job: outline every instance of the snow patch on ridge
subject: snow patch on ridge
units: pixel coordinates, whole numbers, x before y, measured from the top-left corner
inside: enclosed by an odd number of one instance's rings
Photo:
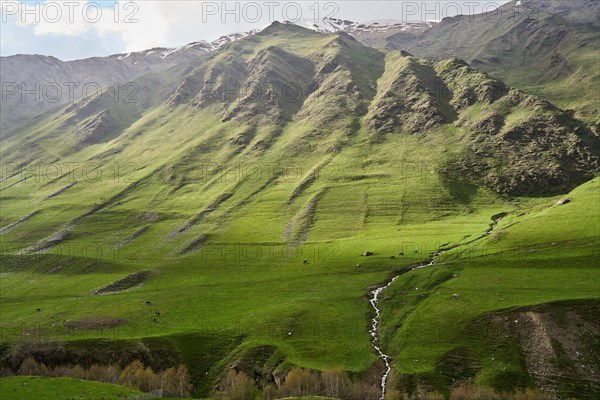
[[[404,22],[391,20],[389,21],[382,21],[362,23],[339,19],[326,17],[319,21],[303,21],[302,24],[306,27],[313,30],[324,33],[332,33],[342,31],[352,34],[371,33],[384,33],[389,31],[400,32],[423,31],[434,26],[437,23],[433,21],[417,22]]]
[[[389,33],[390,35],[399,32],[413,32],[418,33],[434,26],[437,23],[432,21],[420,22],[402,22],[393,20],[362,23],[339,19],[326,17],[318,21],[306,21],[292,22],[286,21],[283,23],[295,24],[324,34],[339,32],[345,32],[351,35],[376,34],[380,33],[384,34]],[[155,48],[139,52],[131,52],[124,54],[119,54],[111,56],[121,60],[132,57],[137,59],[133,62],[133,65],[137,65],[137,60],[141,58],[150,56],[165,59],[177,53],[184,52],[190,50],[209,52],[215,51],[227,44],[258,33],[270,26],[270,24],[259,28],[234,33],[222,36],[212,41],[200,41],[192,42],[182,46],[171,48]]]

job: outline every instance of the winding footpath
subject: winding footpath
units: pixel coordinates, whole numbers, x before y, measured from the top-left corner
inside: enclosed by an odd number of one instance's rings
[[[401,273],[392,278],[388,284],[378,287],[370,292],[371,297],[369,301],[375,312],[375,316],[371,321],[371,328],[369,331],[371,338],[371,344],[382,361],[385,363],[386,369],[381,379],[381,395],[380,400],[384,400],[385,396],[388,377],[392,369],[390,356],[384,353],[380,346],[378,338],[378,329],[381,311],[379,307],[379,301],[382,294],[401,276],[415,270],[429,267],[435,265],[438,257],[445,252],[457,247],[461,247],[467,244],[475,242],[492,234],[500,218],[490,225],[490,229],[484,234],[468,243],[441,250],[434,253],[429,262],[424,262],[415,266],[415,267]]]

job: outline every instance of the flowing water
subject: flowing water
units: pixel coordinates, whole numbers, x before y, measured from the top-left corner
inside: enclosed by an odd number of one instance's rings
[[[381,379],[381,395],[380,399],[384,400],[388,376],[391,371],[391,360],[390,356],[384,353],[378,345],[378,334],[377,332],[379,323],[379,319],[381,311],[379,307],[379,299],[382,293],[397,280],[400,276],[406,272],[403,273],[396,276],[386,285],[371,291],[371,296],[370,303],[375,311],[375,316],[372,320],[371,328],[369,332],[371,337],[371,341],[372,345],[380,357],[385,362],[386,370]],[[410,270],[418,269],[428,267],[434,265],[436,261],[436,257],[442,254],[438,252],[434,254],[432,261],[428,263],[424,263]]]
[[[386,369],[381,379],[381,395],[380,400],[384,400],[388,377],[391,371],[391,357],[381,350],[378,338],[378,328],[381,311],[379,307],[379,300],[381,296],[389,286],[390,286],[402,275],[413,270],[425,268],[435,265],[438,256],[451,249],[446,247],[445,251],[439,251],[434,253],[430,261],[416,266],[408,271],[404,271],[396,276],[386,285],[380,287],[370,292],[371,297],[369,301],[375,312],[375,316],[372,320],[371,327],[369,331],[372,345],[379,356],[385,364]],[[490,225],[490,229],[481,236],[468,243],[472,243],[484,238],[492,234],[500,218]],[[461,245],[454,247],[460,247]]]

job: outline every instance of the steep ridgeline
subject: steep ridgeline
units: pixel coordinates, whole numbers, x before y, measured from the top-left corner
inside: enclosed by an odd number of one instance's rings
[[[200,108],[217,103],[224,122],[231,119],[253,124],[265,121],[282,123],[292,120],[306,120],[316,125],[341,127],[351,133],[352,128],[364,115],[364,124],[374,135],[374,140],[385,140],[385,134],[398,133],[411,134],[428,132],[451,123],[463,131],[463,148],[457,159],[451,161],[442,172],[446,174],[466,174],[474,180],[504,194],[560,193],[592,177],[598,166],[598,138],[570,114],[539,98],[508,87],[503,83],[457,59],[441,62],[422,61],[404,52],[390,52],[384,65],[382,53],[365,47],[347,35],[338,33],[325,42],[321,50],[311,53],[288,44],[249,50],[247,41],[235,44],[212,57],[188,76],[169,100],[172,107],[188,102],[194,107]],[[290,25],[276,24],[256,36],[268,37],[284,30],[319,40],[319,36]]]
[[[0,121],[1,126],[4,131],[24,122],[29,118],[43,113],[69,102],[85,97],[101,88],[113,85],[125,96],[134,92],[123,87],[141,76],[166,70],[188,62],[196,62],[213,49],[207,42],[198,42],[178,49],[156,48],[147,51],[70,61],[63,61],[51,56],[37,55],[18,55],[0,58],[1,72],[0,77],[7,101],[2,103],[5,110]]]
[[[275,23],[252,38],[227,46],[189,74],[168,101],[172,107],[187,103],[199,109],[216,103],[224,121],[234,119],[241,122],[272,122],[283,123],[294,118],[300,119],[309,118],[314,122],[326,124],[340,124],[344,121],[363,114],[374,94],[376,80],[383,69],[383,54],[378,51],[364,46],[345,33],[323,35],[289,24]],[[299,42],[305,39],[317,44],[314,49]],[[293,41],[276,40],[278,35],[284,35]],[[273,40],[277,42],[265,47],[260,42]]]
[[[106,88],[91,96],[61,106],[53,105],[57,109],[7,127],[3,134],[3,142],[2,149],[4,162],[25,165],[32,163],[48,163],[57,162],[67,155],[75,155],[89,146],[108,143],[120,135],[146,113],[163,103],[165,94],[174,91],[189,68],[187,63],[173,67],[167,72],[157,72],[139,77],[116,91],[112,87]],[[18,103],[28,114],[37,107],[37,102]],[[112,145],[107,154],[116,154],[122,150]],[[94,158],[103,158],[104,154],[96,154]]]
[[[502,83],[456,59],[440,62],[421,61],[407,54],[402,55],[394,53],[388,56],[388,67],[380,82],[379,91],[365,119],[365,124],[379,135],[393,133],[420,133],[451,123],[462,130],[462,147],[457,158],[450,161],[441,174],[464,174],[500,193],[509,194],[557,193],[570,189],[575,182],[581,183],[593,176],[593,172],[598,170],[598,138],[583,124],[574,119],[570,113],[563,111],[544,100],[507,87]]]
[[[597,110],[599,106],[597,92],[599,73],[597,66],[600,43],[598,39],[600,3],[594,0],[513,0],[493,12],[475,15],[462,15],[446,18],[434,27],[420,34],[414,35],[398,34],[387,39],[387,48],[407,50],[419,57],[437,60],[458,57],[504,81],[508,84],[534,95],[542,96],[564,108],[572,108],[578,111],[583,119],[598,124]]]
[[[459,147],[449,153],[447,162],[438,172],[447,179],[465,174],[476,184],[484,185],[501,194],[521,195],[561,193],[591,178],[598,169],[598,137],[569,113],[544,100],[512,88],[458,59],[437,62],[421,60],[403,51],[382,52],[365,46],[346,33],[322,34],[290,24],[275,23],[259,33],[229,44],[191,66],[187,62],[164,73],[147,75],[137,80],[141,101],[130,103],[116,103],[107,89],[100,101],[85,100],[34,120],[13,140],[6,143],[8,161],[18,156],[18,148],[29,148],[27,159],[50,159],[45,149],[61,146],[60,154],[73,154],[87,145],[109,143],[108,153],[121,151],[112,140],[117,138],[147,112],[159,106],[161,113],[175,113],[182,109],[200,111],[213,110],[223,123],[232,122],[244,128],[229,141],[239,149],[265,150],[269,148],[291,122],[308,128],[307,134],[289,141],[286,151],[297,155],[301,145],[317,145],[325,155],[351,145],[350,139],[363,125],[374,143],[385,142],[387,135],[442,135],[447,126],[459,130],[461,139]],[[256,128],[271,127],[271,132],[260,137],[256,135]]]
[[[420,34],[437,24],[437,22],[429,21],[394,21],[394,20],[382,22],[361,23],[340,19],[326,17],[317,22],[313,21],[305,21],[303,25],[309,29],[324,33],[345,32],[351,35],[364,44],[368,46],[379,48],[385,47],[388,42],[398,40],[399,37],[409,38],[413,40]]]
[[[183,65],[193,65],[209,53],[216,50],[222,46],[251,34],[256,31],[246,31],[223,36],[213,41],[198,41],[174,48],[159,47],[141,51],[69,61],[63,61],[51,56],[21,54],[0,58],[0,80],[3,84],[3,95],[7,96],[3,104],[5,110],[0,121],[0,127],[4,130],[23,123],[28,119],[75,100],[87,97],[99,89],[113,86],[113,91],[120,91],[121,96],[137,94],[131,86],[125,87],[142,76],[154,73],[164,72]]]
[[[63,61],[51,56],[21,54],[0,58],[1,71],[0,80],[4,85],[3,90],[7,100],[3,103],[6,111],[0,120],[0,126],[6,135],[8,129],[21,124],[30,118],[56,108],[68,102],[86,97],[86,92],[115,85],[123,86],[147,74],[163,72],[184,64],[195,65],[208,54],[226,45],[249,35],[259,33],[262,28],[222,36],[213,41],[198,41],[174,48],[159,47],[141,51],[69,61]],[[298,25],[320,33],[344,32],[352,36],[365,45],[376,47],[384,47],[389,37],[399,34],[415,37],[437,24],[433,22],[393,22],[364,24],[351,21],[332,18],[323,18],[317,22],[313,21],[297,21]],[[117,90],[126,91],[126,88],[114,86]]]

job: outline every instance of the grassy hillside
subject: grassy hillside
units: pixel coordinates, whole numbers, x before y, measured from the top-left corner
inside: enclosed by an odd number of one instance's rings
[[[15,377],[9,377],[0,379],[0,398],[4,400],[27,400],[43,396],[44,399],[54,400],[63,400],[67,399],[72,400],[96,400],[121,399],[138,394],[139,392],[127,389],[121,386],[68,378]]]
[[[590,0],[577,0],[566,2],[559,0],[536,0],[518,1],[514,0],[500,7],[498,11],[475,15],[465,15],[448,18],[419,36],[408,41],[402,36],[388,39],[388,47],[408,50],[417,56],[440,60],[452,57],[458,57],[525,92],[545,98],[565,109],[575,109],[580,117],[592,123],[598,124],[598,109],[600,105],[596,94],[599,81],[598,67],[598,3]]]
[[[571,203],[555,207],[556,197],[597,174],[597,151],[585,126],[556,107],[514,90],[456,60],[434,63],[396,52],[386,53],[365,47],[345,34],[323,35],[285,24],[274,24],[263,32],[228,45],[191,70],[180,71],[180,75],[139,79],[149,97],[133,119],[125,106],[102,103],[90,112],[102,120],[108,111],[116,123],[108,131],[94,129],[105,124],[85,124],[96,140],[74,145],[86,105],[80,103],[31,122],[26,129],[3,142],[0,229],[2,244],[2,360],[13,367],[33,352],[48,363],[126,363],[136,357],[160,370],[184,362],[191,371],[196,396],[207,396],[228,367],[236,366],[263,383],[279,382],[295,366],[316,370],[341,369],[378,390],[382,361],[374,354],[367,332],[372,312],[367,292],[408,266],[428,260],[439,249],[447,249],[435,267],[411,271],[392,285],[383,305],[383,342],[394,359],[395,384],[411,391],[453,349],[465,344],[460,331],[474,319],[494,311],[558,301],[600,298],[593,246],[600,236],[594,216],[598,209],[597,178],[573,191]],[[514,381],[495,364],[481,363],[477,380],[496,387],[542,384],[522,368],[516,371],[522,379]],[[504,138],[510,142],[504,153],[489,151],[484,176],[463,174],[474,141],[502,147]],[[541,252],[526,260],[468,256],[472,247],[520,252],[539,244]],[[445,327],[449,339],[435,345],[413,332],[426,317]],[[476,119],[482,111],[501,116],[497,132],[482,131]],[[477,239],[489,230],[493,215],[509,212],[491,236]],[[443,389],[448,372],[442,371],[425,384]],[[506,164],[505,156],[519,157],[534,173]],[[539,153],[519,150],[547,143],[542,164],[537,164]],[[284,97],[293,82],[301,88],[297,97]],[[223,94],[233,82],[248,90]],[[547,169],[562,179],[553,182],[542,178]],[[268,96],[251,96],[257,89],[272,90]],[[507,177],[506,191],[492,178]],[[460,301],[449,300],[454,291],[461,295]],[[558,141],[551,133],[571,139]],[[569,268],[576,255],[581,261]],[[393,121],[402,114],[402,125]]]
[[[598,313],[599,257],[596,250],[599,243],[598,198],[600,180],[596,179],[569,193],[570,204],[557,205],[554,199],[541,200],[532,207],[519,207],[502,220],[491,236],[444,253],[437,265],[402,276],[390,289],[384,302],[384,331],[391,350],[397,354],[395,365],[398,385],[415,385],[421,379],[444,387],[456,380],[469,378],[478,383],[506,390],[515,385],[528,386],[533,381],[543,381],[558,391],[575,398],[595,398],[599,389],[590,372],[596,368],[597,351],[590,340],[596,335]],[[577,325],[576,338],[565,334],[564,330]],[[561,362],[569,365],[568,370],[559,371]],[[535,306],[554,302],[547,308]],[[535,336],[534,342],[529,342],[527,336]],[[570,341],[565,352],[565,341]],[[506,320],[506,327],[499,328]]]

